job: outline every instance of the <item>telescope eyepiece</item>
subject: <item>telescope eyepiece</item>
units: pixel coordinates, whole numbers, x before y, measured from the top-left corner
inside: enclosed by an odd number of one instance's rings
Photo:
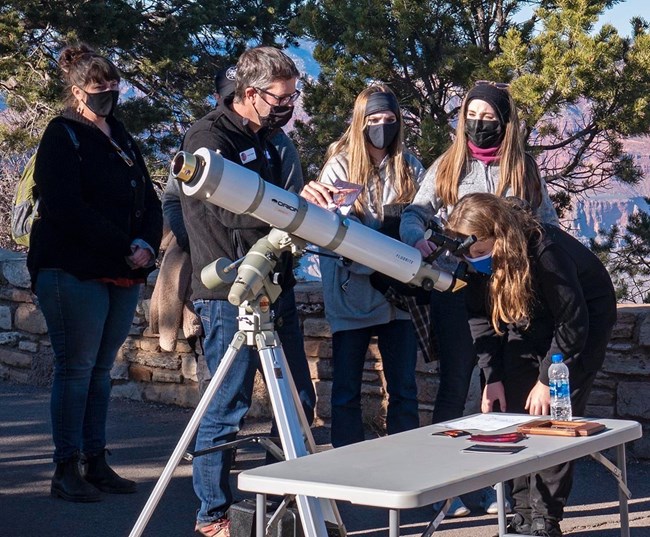
[[[438,231],[434,228],[430,228],[425,231],[424,238],[429,241],[434,243],[438,247],[458,256],[466,253],[470,246],[477,241],[476,237],[473,235],[465,236],[456,234],[455,236],[446,235],[442,231]]]

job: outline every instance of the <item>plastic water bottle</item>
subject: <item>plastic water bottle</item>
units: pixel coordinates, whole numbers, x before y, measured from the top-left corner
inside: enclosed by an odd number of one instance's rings
[[[552,356],[552,364],[548,370],[551,402],[551,419],[562,421],[572,421],[571,393],[569,381],[569,372],[568,368],[563,362],[563,358],[562,354],[556,354]]]

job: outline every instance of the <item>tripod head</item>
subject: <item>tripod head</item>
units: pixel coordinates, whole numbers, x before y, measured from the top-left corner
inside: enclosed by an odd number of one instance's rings
[[[303,254],[306,242],[283,231],[273,228],[271,232],[257,241],[244,257],[234,262],[224,258],[220,258],[203,268],[201,275],[202,282],[208,288],[213,289],[223,285],[231,285],[228,297],[229,303],[238,306],[264,293],[270,300],[272,304],[281,294],[282,274],[276,271],[282,253],[289,252],[296,258]]]

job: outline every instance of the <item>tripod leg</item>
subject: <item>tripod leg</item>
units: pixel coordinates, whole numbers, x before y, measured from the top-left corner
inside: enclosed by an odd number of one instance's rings
[[[283,361],[284,375],[286,379],[286,383],[290,390],[295,407],[301,411],[297,412],[307,449],[309,453],[316,453],[316,444],[308,422],[303,410],[302,403],[290,370],[283,352]],[[321,500],[321,506],[326,520],[335,522],[339,529],[339,537],[345,537],[346,533],[345,527],[335,502],[327,500]]]
[[[176,447],[173,452],[132,530],[128,537],[138,537],[142,534],[170,480],[174,471],[185,453],[189,444],[193,437],[208,406],[224,379],[231,365],[239,351],[246,341],[246,336],[244,332],[237,332],[231,342],[205,392],[198,404]]]
[[[290,460],[309,454],[305,438],[314,446],[314,441],[306,421],[302,407],[298,401],[296,390],[282,348],[278,343],[277,335],[264,332],[255,337],[267,386],[286,459]],[[327,535],[324,512],[327,512],[329,520],[338,526],[340,535],[344,537],[346,533],[334,501],[298,495],[296,499],[306,537],[321,537]]]

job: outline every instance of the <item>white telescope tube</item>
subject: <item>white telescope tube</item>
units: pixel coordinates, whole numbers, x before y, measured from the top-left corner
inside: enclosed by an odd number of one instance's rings
[[[237,214],[249,214],[276,228],[332,251],[348,259],[355,261],[404,283],[440,291],[456,290],[466,284],[447,272],[441,271],[424,262],[418,250],[355,221],[308,202],[303,198],[265,181],[256,173],[232,162],[206,148],[201,148],[193,154],[181,151],[174,157],[171,167],[171,175],[182,181],[182,189],[186,195],[203,200]]]

